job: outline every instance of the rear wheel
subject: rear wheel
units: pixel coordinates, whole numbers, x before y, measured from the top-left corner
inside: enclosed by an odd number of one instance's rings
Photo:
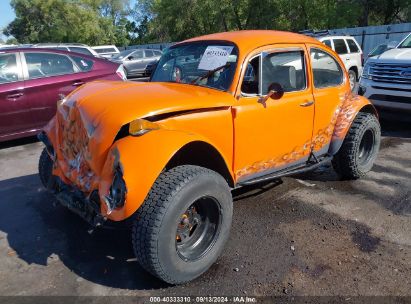
[[[380,144],[380,138],[381,134],[380,125],[374,114],[360,112],[354,120],[338,153],[334,157],[332,164],[337,173],[344,179],[357,179],[363,176],[370,171],[377,156]]]
[[[228,237],[232,218],[232,201],[231,192],[225,180],[215,172],[201,167],[188,165],[174,168],[161,174],[153,186],[144,203],[138,211],[133,227],[133,246],[137,259],[142,267],[157,277],[171,284],[180,284],[194,279],[202,274],[213,264],[220,254]]]
[[[39,175],[41,181],[43,185],[43,186],[47,188],[48,183],[52,173],[53,163],[45,147],[40,155],[38,167]]]

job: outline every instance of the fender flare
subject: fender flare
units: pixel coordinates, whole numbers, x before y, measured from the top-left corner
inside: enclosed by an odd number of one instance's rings
[[[99,192],[101,200],[101,210],[102,214],[111,220],[120,221],[132,216],[143,203],[146,197],[155,181],[175,154],[188,144],[194,142],[203,142],[214,147],[222,157],[227,167],[231,168],[225,155],[208,140],[201,135],[179,131],[163,129],[159,129],[137,137],[128,136],[114,143],[111,148],[102,172],[99,188]],[[113,210],[108,214],[107,206],[104,202],[103,198],[108,192],[112,182],[112,177],[113,167],[119,164],[123,172],[123,177],[127,187],[127,192],[125,204],[122,208]]]
[[[350,94],[348,94],[345,98],[341,106],[337,108],[335,116],[335,123],[333,132],[328,152],[328,155],[334,155],[338,152],[341,147],[349,129],[351,128],[352,123],[359,112],[365,112],[374,114],[378,119],[378,112],[368,99],[362,96]]]

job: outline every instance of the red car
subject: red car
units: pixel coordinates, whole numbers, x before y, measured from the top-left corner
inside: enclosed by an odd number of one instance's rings
[[[57,101],[84,83],[99,79],[121,81],[126,79],[122,65],[110,61],[76,53],[56,50],[29,48],[17,48],[13,49],[0,50],[0,142],[33,135],[39,132],[55,114]]]

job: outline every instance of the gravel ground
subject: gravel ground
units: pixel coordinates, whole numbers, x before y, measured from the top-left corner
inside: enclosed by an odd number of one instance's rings
[[[234,190],[234,215],[231,236],[221,258],[205,275],[183,286],[169,286],[152,277],[140,268],[133,255],[128,231],[99,230],[89,235],[87,224],[57,203],[41,186],[37,174],[37,160],[43,145],[33,140],[8,142],[0,145],[0,295],[135,295],[139,296],[180,295],[226,295],[259,296],[271,295],[348,296],[411,296],[411,127],[409,123],[384,122],[381,151],[372,172],[360,181],[339,181],[330,166],[326,165],[311,173],[284,179],[279,182]]]

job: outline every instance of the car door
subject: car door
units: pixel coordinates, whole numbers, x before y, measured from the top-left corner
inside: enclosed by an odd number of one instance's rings
[[[305,46],[300,44],[267,47],[251,55],[246,61],[247,68],[243,71],[238,102],[233,108],[234,114],[234,152],[234,170],[236,177],[239,182],[261,177],[261,176],[300,165],[309,158],[314,114],[314,105],[312,92],[307,75],[307,66],[308,58]],[[262,102],[262,98],[267,95],[271,88],[276,87],[278,91],[279,84],[284,91],[284,95],[274,100],[269,98],[266,102]]]
[[[78,68],[71,59],[67,55],[63,54],[48,52],[33,52],[27,51],[22,55],[23,71],[25,79],[24,86],[25,93],[23,98],[31,101],[30,108],[31,116],[34,121],[36,127],[41,128],[55,115],[57,102],[64,96],[68,95],[71,91],[84,83]]]
[[[312,85],[315,103],[315,113],[313,133],[313,152],[317,157],[327,153],[337,117],[339,111],[339,107],[346,96],[347,92],[350,92],[349,83],[346,77],[342,66],[342,62],[325,48],[314,45],[308,45],[310,56],[310,68],[312,71]]]
[[[153,50],[145,50],[145,57],[146,65],[150,63],[152,63],[158,60],[159,58],[154,52]]]
[[[0,53],[0,139],[8,137],[21,132],[31,127],[31,118],[29,113],[30,101],[23,98],[24,94],[24,84],[20,56],[19,52],[15,52],[11,53]]]
[[[128,71],[134,74],[139,73],[144,70],[145,66],[144,59],[144,54],[143,50],[137,50],[128,56],[125,63],[126,66]]]

